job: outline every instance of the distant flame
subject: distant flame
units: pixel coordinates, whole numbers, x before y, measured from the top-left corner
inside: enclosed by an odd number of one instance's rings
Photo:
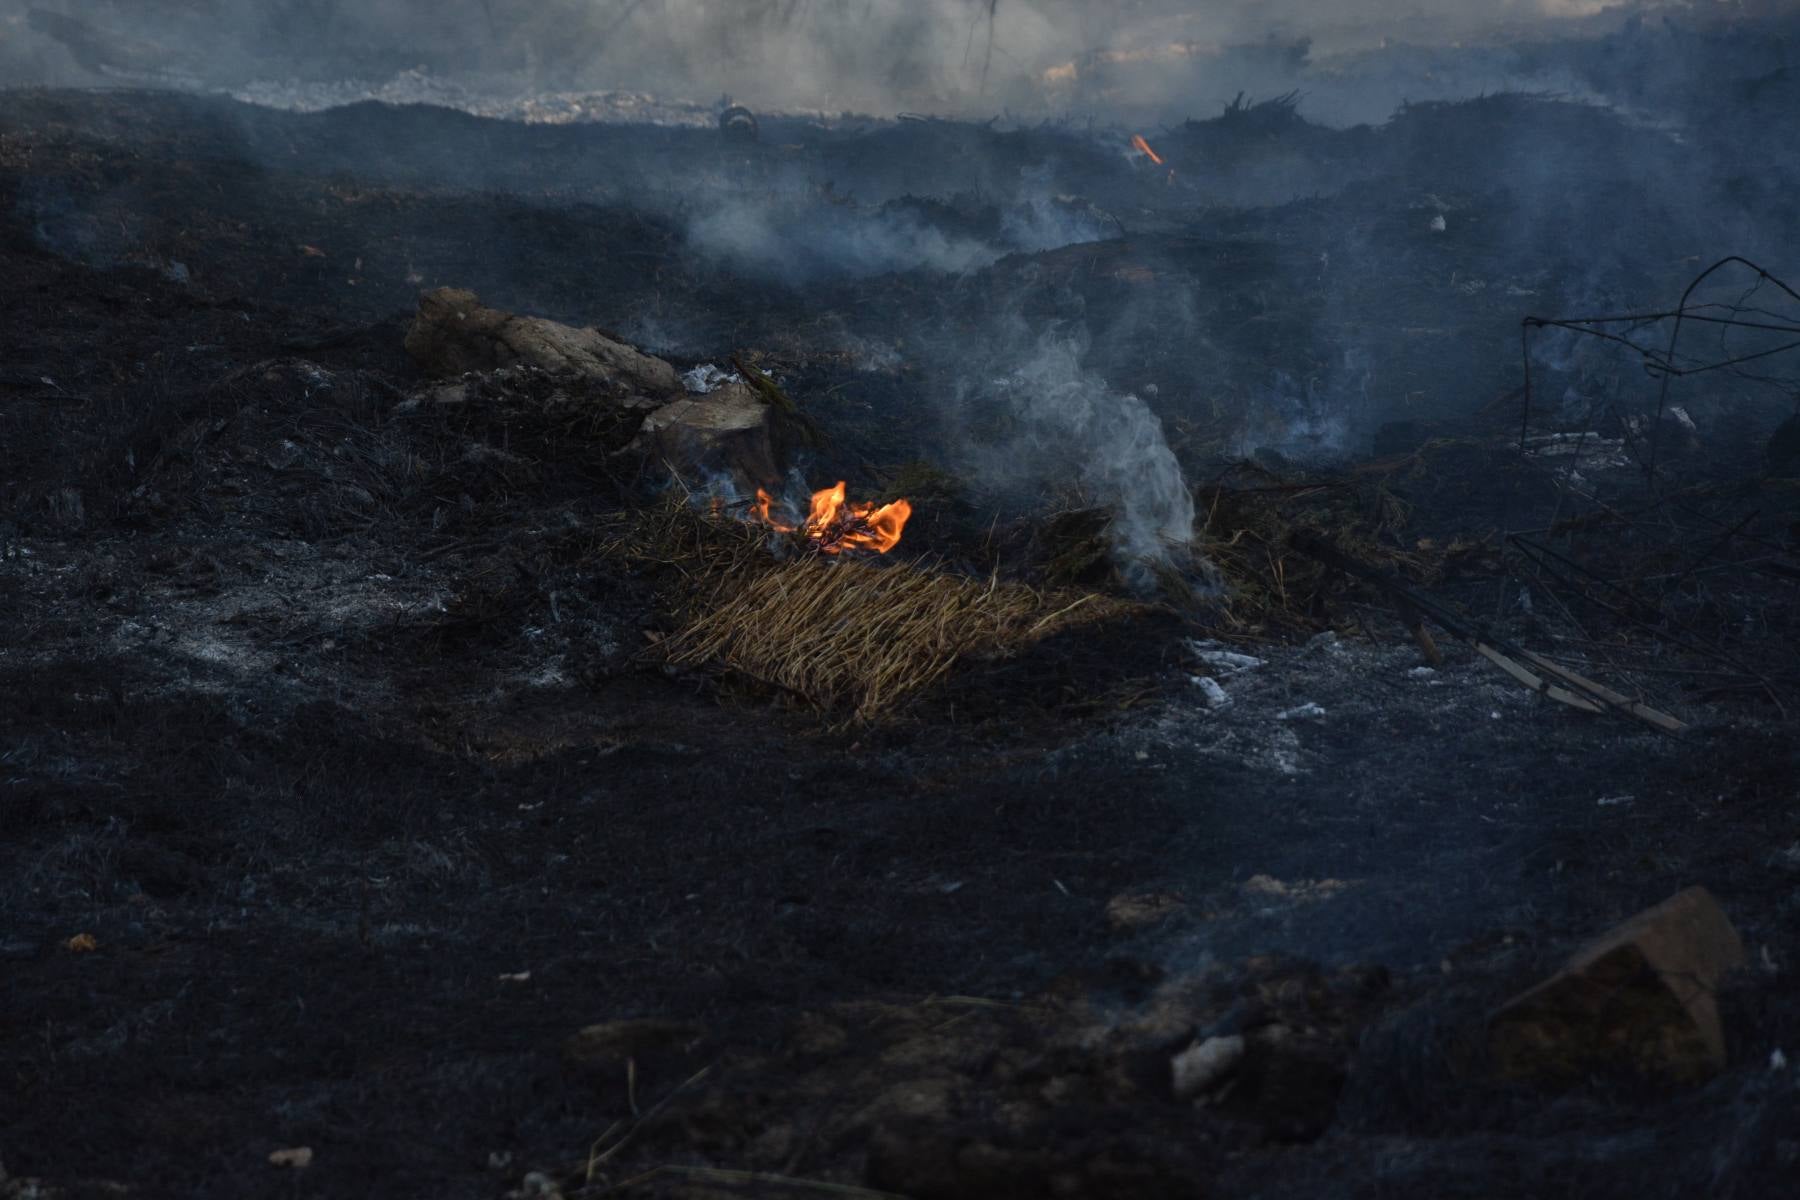
[[[759,488],[751,512],[764,523],[781,532],[799,532],[820,553],[837,554],[847,549],[860,549],[886,553],[900,542],[903,529],[912,512],[910,502],[902,498],[880,507],[872,503],[849,503],[846,499],[846,484],[840,480],[835,486],[814,492],[811,498],[809,515],[797,524],[777,513],[775,500],[766,490]]]
[[[1156,165],[1164,165],[1164,161],[1152,148],[1145,138],[1140,135],[1133,135],[1131,140],[1132,146],[1146,156]]]

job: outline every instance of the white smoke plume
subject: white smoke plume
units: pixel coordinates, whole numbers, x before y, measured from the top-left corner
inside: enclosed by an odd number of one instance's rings
[[[949,234],[918,219],[900,215],[878,220],[859,220],[844,212],[821,211],[819,206],[785,208],[766,201],[738,200],[721,204],[692,220],[687,231],[690,247],[746,273],[796,283],[820,276],[862,277],[903,270],[926,269],[955,275],[987,266],[1001,256],[1001,249],[970,238]]]
[[[1189,566],[1195,514],[1193,497],[1157,417],[1137,395],[1116,391],[1082,363],[1086,333],[1062,329],[1032,334],[1021,320],[1009,323],[993,342],[1003,348],[958,389],[953,414],[975,420],[982,428],[963,431],[964,469],[996,489],[1028,492],[1058,486],[1065,496],[1111,512],[1114,555],[1127,576],[1142,579],[1149,565]]]

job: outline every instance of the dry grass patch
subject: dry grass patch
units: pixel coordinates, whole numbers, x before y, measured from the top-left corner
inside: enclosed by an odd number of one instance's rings
[[[782,559],[769,530],[724,512],[711,512],[677,493],[593,536],[590,548],[654,577],[660,606],[679,628],[648,653],[680,667],[715,666],[795,696],[820,710],[857,724],[895,713],[904,701],[945,678],[958,664],[1007,658],[1056,633],[1148,612],[1143,604],[1073,587],[1038,589],[1020,583],[955,575],[914,563],[824,557],[790,544],[791,558]]]
[[[1045,593],[1019,584],[972,580],[917,567],[805,558],[748,575],[739,589],[722,589],[717,604],[662,644],[668,660],[682,665],[715,663],[799,696],[821,709],[845,713],[852,721],[868,721],[893,711],[901,701],[943,678],[959,661],[1011,655],[1059,631],[1136,612],[1139,605],[1097,594]]]

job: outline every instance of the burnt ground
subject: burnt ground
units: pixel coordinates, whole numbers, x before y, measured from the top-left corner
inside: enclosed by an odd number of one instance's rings
[[[854,731],[643,656],[667,618],[655,570],[608,551],[607,533],[650,502],[646,481],[613,453],[630,432],[572,411],[541,381],[451,418],[404,405],[419,380],[399,345],[418,288],[460,283],[496,305],[632,330],[679,318],[695,356],[759,350],[781,365],[861,486],[875,487],[923,451],[876,412],[922,383],[845,349],[907,312],[947,329],[1019,269],[1139,288],[1146,272],[1251,271],[1297,252],[1278,233],[1306,210],[1275,209],[1266,242],[1215,225],[1145,259],[1142,240],[1015,255],[954,289],[905,272],[811,290],[749,279],[683,254],[680,228],[648,207],[371,168],[317,150],[319,122],[196,100],[106,93],[7,93],[0,107],[0,697],[0,1152],[11,1195],[407,1195],[808,1193],[801,1180],[919,1195],[1777,1195],[1796,1167],[1800,1086],[1770,1055],[1794,1044],[1800,844],[1791,725],[1774,704],[1670,683],[1655,697],[1693,725],[1681,739],[1539,701],[1454,642],[1436,672],[1373,605],[1338,628],[1236,632],[1196,616],[1065,637],[1017,661],[979,666],[889,725]],[[1731,1065],[1692,1089],[1593,1080],[1555,1095],[1492,1082],[1474,1048],[1483,1013],[1615,920],[1696,882],[1717,893],[1752,953],[1724,994]],[[1250,1093],[1210,1110],[1174,1102],[1156,1072],[1196,1029],[1224,1028],[1250,1004],[1303,1044]],[[1420,531],[1491,530],[1467,467],[1414,485]],[[1262,296],[1217,343],[1247,357],[1288,310]],[[1120,894],[1178,894],[1159,920],[1121,929],[1106,906]],[[1759,597],[1771,674],[1793,641],[1780,590]],[[544,162],[543,131],[487,124],[486,144]],[[1211,636],[1259,661],[1228,675],[1196,657]],[[419,112],[360,108],[359,128],[419,121]],[[271,1167],[271,1150],[312,1148],[304,1170]],[[1493,579],[1472,579],[1458,598],[1491,605]],[[1209,703],[1196,675],[1219,676],[1230,703]],[[1470,411],[1506,387],[1471,383]],[[642,131],[652,160],[674,133]]]

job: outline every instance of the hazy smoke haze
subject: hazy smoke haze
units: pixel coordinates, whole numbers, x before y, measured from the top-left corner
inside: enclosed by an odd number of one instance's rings
[[[1383,82],[1365,69],[1352,90],[1326,70],[1332,57],[1389,44],[1499,43],[1616,26],[1641,5],[1607,7],[1596,0],[1457,0],[1451,3],[1355,0],[1337,4],[1075,0],[34,0],[0,0],[0,61],[14,82],[68,82],[137,76],[228,88],[282,80],[381,79],[412,69],[496,88],[635,90],[704,101],[728,93],[757,108],[887,113],[910,108],[942,113],[1175,112],[1247,89],[1309,81],[1321,90],[1323,119],[1381,119],[1406,87],[1414,99],[1433,84],[1421,76]],[[1498,62],[1476,70],[1481,87],[1508,81],[1508,66]]]

